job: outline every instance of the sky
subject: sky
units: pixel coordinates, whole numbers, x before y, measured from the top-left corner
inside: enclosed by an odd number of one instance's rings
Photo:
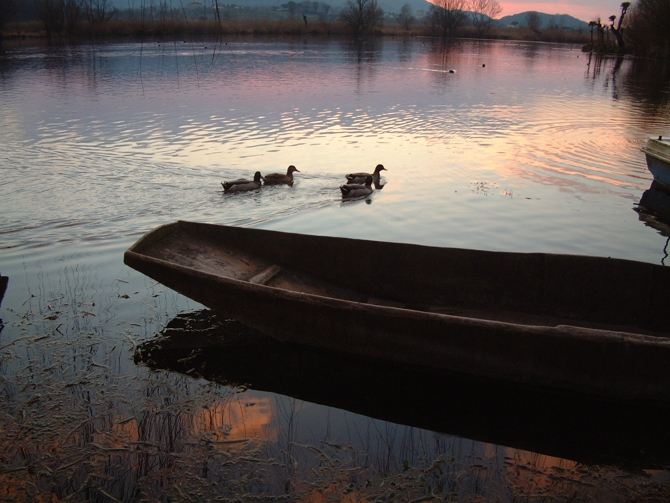
[[[620,5],[622,0],[546,0],[542,1],[520,0],[498,0],[503,10],[499,17],[515,14],[528,11],[535,11],[550,14],[567,14],[587,22],[598,17],[602,19],[607,19],[614,14],[618,16],[620,12]]]

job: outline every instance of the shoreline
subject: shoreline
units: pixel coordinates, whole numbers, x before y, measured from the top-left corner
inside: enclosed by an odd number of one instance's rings
[[[297,20],[226,20],[219,23],[214,21],[174,21],[148,23],[134,20],[112,21],[96,26],[80,23],[74,35],[60,34],[49,36],[38,21],[8,23],[0,35],[0,42],[14,40],[40,40],[64,42],[68,44],[87,43],[93,41],[157,39],[164,40],[183,40],[187,38],[202,40],[233,36],[298,36],[325,37],[352,37],[349,28],[339,21],[312,20],[307,24]],[[427,38],[446,41],[462,39],[495,40],[560,43],[586,45],[590,42],[589,34],[557,30],[548,30],[538,33],[519,28],[492,28],[482,37],[478,37],[474,27],[463,27],[459,32],[458,37],[447,39],[434,33],[431,25],[425,23],[415,24],[407,31],[398,23],[386,23],[376,30],[371,38],[388,37]]]

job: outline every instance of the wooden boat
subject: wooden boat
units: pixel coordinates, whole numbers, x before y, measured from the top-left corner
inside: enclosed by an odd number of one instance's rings
[[[647,165],[655,180],[665,186],[666,190],[670,188],[670,139],[660,136],[657,138],[650,138],[642,149],[645,154]]]
[[[620,259],[538,253],[491,252],[307,235],[180,221],[157,228],[140,239],[125,254],[124,263],[199,303],[280,340],[428,369],[440,369],[481,378],[621,400],[670,401],[670,268]]]

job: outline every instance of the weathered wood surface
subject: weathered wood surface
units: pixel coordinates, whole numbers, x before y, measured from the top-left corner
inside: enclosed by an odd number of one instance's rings
[[[662,266],[617,259],[566,255],[491,252],[303,235],[263,230],[182,222],[176,222],[149,233],[126,252],[125,263],[188,297],[278,339],[426,368],[443,369],[481,377],[627,400],[670,400],[670,270]]]

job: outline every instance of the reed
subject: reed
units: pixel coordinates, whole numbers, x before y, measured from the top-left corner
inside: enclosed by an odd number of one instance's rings
[[[231,19],[218,21],[212,20],[188,20],[167,18],[150,21],[137,19],[125,20],[114,20],[100,24],[81,22],[77,25],[74,36],[55,35],[59,38],[70,40],[82,39],[111,38],[117,39],[122,38],[136,39],[148,37],[162,39],[213,39],[223,36],[249,35],[292,36],[351,36],[350,28],[343,22],[330,20],[310,20],[306,25],[302,20],[280,19]],[[492,28],[486,35],[486,39],[519,40],[562,43],[584,44],[588,42],[589,33],[569,32],[558,30],[547,30],[540,33],[532,33],[527,30],[516,28]],[[401,24],[386,22],[375,31],[374,36],[411,37],[433,37],[431,26],[425,23],[415,23],[407,29]],[[21,38],[46,38],[46,34],[40,22],[8,23],[2,33],[4,38],[12,39]],[[459,30],[458,38],[477,38],[477,33],[474,27],[463,27]]]

